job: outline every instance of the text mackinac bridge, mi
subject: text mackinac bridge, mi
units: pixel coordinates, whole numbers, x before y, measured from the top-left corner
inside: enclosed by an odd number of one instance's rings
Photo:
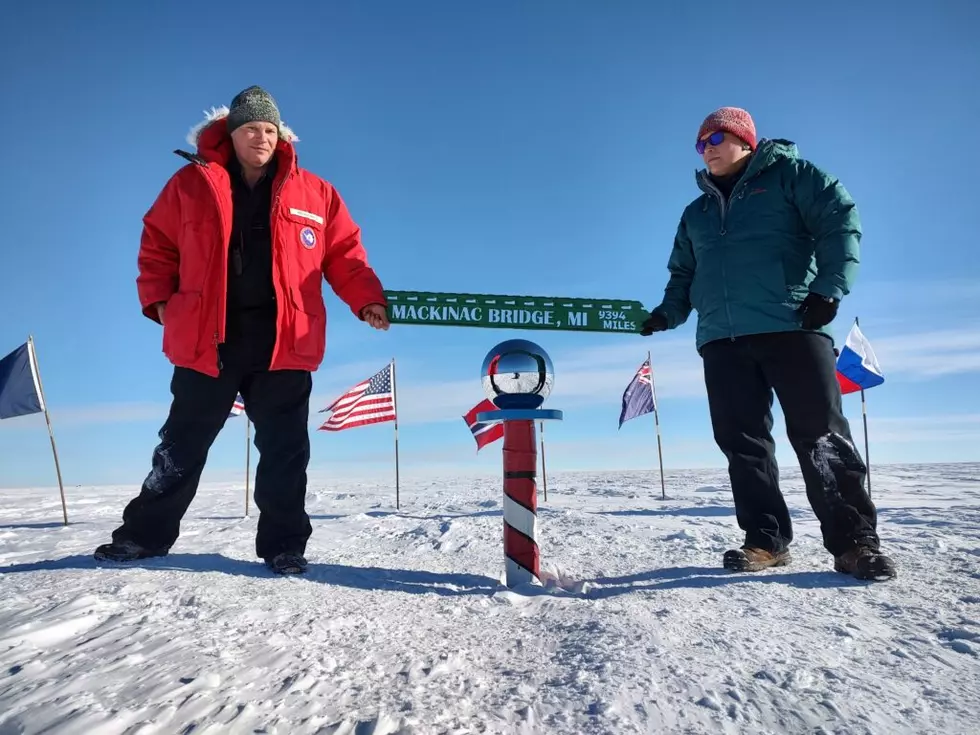
[[[635,334],[640,332],[642,321],[649,314],[640,302],[629,300],[606,300],[575,298],[561,298],[406,291],[384,291],[389,303],[388,312],[389,320],[394,324],[403,324],[598,332]]]

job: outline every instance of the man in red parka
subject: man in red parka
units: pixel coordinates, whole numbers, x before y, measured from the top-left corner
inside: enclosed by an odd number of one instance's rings
[[[254,85],[235,96],[230,108],[216,109],[187,136],[198,153],[177,152],[190,162],[172,176],[146,215],[138,259],[137,289],[144,315],[163,325],[163,351],[175,367],[171,383],[172,404],[141,491],[123,510],[123,523],[95,553],[96,560],[125,561],[165,555],[179,536],[179,525],[195,494],[211,446],[241,392],[260,456],[256,472],[255,501],[260,511],[255,551],[275,573],[298,573],[306,570],[305,549],[312,530],[304,505],[310,449],[308,421],[312,376],[325,355],[326,312],[320,284],[325,279],[357,317],[377,329],[389,328],[381,281],[368,264],[359,229],[336,190],[329,183],[298,166],[293,132],[283,124],[274,98]]]

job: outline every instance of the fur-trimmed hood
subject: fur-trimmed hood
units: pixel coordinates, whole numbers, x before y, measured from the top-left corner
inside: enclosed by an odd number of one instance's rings
[[[174,152],[192,163],[205,166],[209,163],[216,163],[224,167],[234,154],[232,139],[224,123],[229,113],[228,106],[220,106],[205,112],[205,119],[191,128],[186,137],[187,142],[196,149],[197,153],[191,153],[178,149]],[[279,130],[279,140],[276,153],[278,160],[290,170],[298,168],[297,154],[294,145],[299,139],[292,129],[280,121]]]
[[[205,111],[205,118],[191,128],[186,137],[186,141],[192,146],[197,147],[201,136],[204,130],[217,121],[225,119],[230,113],[228,106],[223,105],[218,107],[212,107],[209,111]],[[298,137],[291,128],[287,126],[284,122],[280,121],[279,128],[279,138],[288,143],[294,143],[299,141]]]

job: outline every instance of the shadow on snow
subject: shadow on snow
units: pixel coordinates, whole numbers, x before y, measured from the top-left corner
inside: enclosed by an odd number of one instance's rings
[[[778,572],[774,571],[746,572],[740,573],[714,567],[669,567],[625,576],[600,578],[587,581],[595,586],[584,595],[590,599],[602,599],[632,593],[676,589],[705,589],[737,584],[779,584],[803,589],[834,588],[860,585],[861,581],[833,571]]]
[[[616,577],[603,577],[586,580],[593,587],[583,592],[526,585],[509,590],[496,579],[474,574],[327,564],[310,564],[308,573],[295,579],[367,591],[391,591],[412,594],[434,594],[448,597],[474,595],[490,596],[507,591],[523,596],[557,595],[586,600],[605,599],[622,595],[678,589],[707,589],[736,584],[779,584],[803,589],[836,588],[861,585],[861,581],[830,571],[735,573],[714,567],[669,567]],[[214,553],[199,554],[172,554],[166,557],[123,563],[100,563],[89,555],[75,555],[57,559],[0,567],[0,575],[77,569],[90,570],[105,569],[215,573],[254,578],[278,578],[260,562],[235,559]]]
[[[434,594],[446,596],[479,595],[491,595],[504,588],[495,579],[475,574],[350,566],[335,564],[311,564],[307,573],[296,578],[313,582],[371,591],[393,591],[416,594]],[[204,573],[215,573],[256,578],[279,578],[260,562],[235,559],[214,553],[198,554],[171,554],[167,556],[122,563],[99,562],[89,555],[74,555],[59,559],[11,565],[0,568],[0,575],[45,571],[114,569],[121,570],[136,569],[152,571],[180,571]]]
[[[735,512],[734,508],[723,506],[695,506],[682,508],[668,509],[644,508],[609,511],[598,511],[597,515],[620,516],[673,516],[706,517],[734,516]]]

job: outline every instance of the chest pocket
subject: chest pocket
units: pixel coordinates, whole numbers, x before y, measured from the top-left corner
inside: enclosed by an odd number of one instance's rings
[[[325,224],[324,215],[314,210],[295,207],[285,206],[282,210],[285,241],[287,248],[295,246],[303,250],[322,253]]]
[[[730,205],[729,217],[730,229],[738,228],[747,234],[771,240],[797,241],[800,237],[809,237],[797,206],[784,187],[777,171],[766,171],[739,188]]]
[[[324,215],[312,207],[292,206],[286,204],[279,209],[277,239],[284,254],[285,266],[288,270],[290,283],[289,292],[295,311],[293,315],[294,342],[293,347],[295,354],[305,359],[319,361],[322,357],[325,344],[326,313],[322,293],[323,275],[321,269],[326,243],[326,224]]]
[[[692,206],[688,211],[685,223],[687,234],[691,242],[695,258],[699,262],[709,255],[711,251],[718,246],[723,237],[720,233],[722,229],[721,211],[717,198],[712,195],[705,195]]]
[[[278,211],[276,240],[288,272],[294,299],[300,301],[305,300],[304,292],[320,299],[320,292],[323,275],[321,269],[326,246],[326,224],[324,212],[311,206],[284,203]]]

